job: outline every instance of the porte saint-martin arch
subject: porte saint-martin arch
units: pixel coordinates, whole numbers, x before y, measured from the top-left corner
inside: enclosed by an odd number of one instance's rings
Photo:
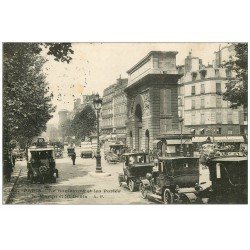
[[[137,64],[127,71],[129,78],[128,86],[125,90],[127,97],[127,143],[129,147],[138,151],[146,150],[144,151],[152,150],[159,138],[163,142],[164,142],[164,138],[173,139],[180,136],[180,124],[178,114],[178,81],[183,75],[178,74],[176,66],[176,56],[178,52],[174,51],[151,51],[148,55],[138,62]],[[165,152],[168,143],[163,143],[163,148]]]

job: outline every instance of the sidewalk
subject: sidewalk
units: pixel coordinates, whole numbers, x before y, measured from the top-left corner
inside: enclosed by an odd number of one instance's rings
[[[2,204],[8,204],[9,198],[10,200],[11,192],[13,191],[13,187],[17,184],[19,176],[22,172],[26,165],[26,161],[16,161],[15,168],[14,166],[13,171],[12,173],[10,182],[8,182],[5,180],[3,180],[3,191],[2,196],[3,194],[2,200]]]

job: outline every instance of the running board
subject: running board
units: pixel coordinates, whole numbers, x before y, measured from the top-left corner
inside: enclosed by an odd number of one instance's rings
[[[157,202],[164,203],[162,201],[162,197],[161,196],[156,194],[150,193],[151,194],[147,194],[147,198],[149,199],[156,200]]]

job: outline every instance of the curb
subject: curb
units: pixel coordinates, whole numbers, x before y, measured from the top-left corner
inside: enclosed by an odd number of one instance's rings
[[[17,176],[11,189],[6,200],[4,204],[9,204],[11,197],[14,191],[14,189],[21,174],[22,170],[21,168],[18,175],[19,176]]]

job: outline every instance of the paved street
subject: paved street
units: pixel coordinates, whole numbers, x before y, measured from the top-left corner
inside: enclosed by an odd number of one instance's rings
[[[108,164],[102,157],[103,171],[111,173],[111,176],[98,178],[90,176],[89,173],[95,170],[95,159],[83,159],[79,157],[79,149],[78,149],[76,161],[76,165],[74,167],[70,158],[66,156],[64,158],[56,160],[56,164],[59,171],[59,177],[56,184],[31,184],[27,179],[27,174],[26,167],[24,167],[17,186],[16,186],[15,191],[10,203],[15,204],[152,204],[152,203],[140,197],[140,192],[134,192],[132,193],[127,189],[118,185],[118,173],[122,171],[122,164]]]
[[[23,166],[21,175],[17,185],[14,190],[13,196],[10,200],[10,204],[156,204],[150,201],[146,200],[140,197],[140,192],[130,192],[126,187],[119,187],[118,182],[118,175],[122,170],[122,163],[114,164],[109,164],[102,158],[103,171],[111,173],[111,176],[105,177],[92,177],[89,173],[95,171],[95,159],[83,159],[79,157],[80,153],[80,149],[77,149],[76,165],[74,167],[70,158],[64,155],[64,158],[56,160],[56,165],[59,171],[59,178],[57,179],[57,183],[53,184],[49,183],[45,184],[32,184],[27,179],[26,161],[17,162],[17,168]],[[202,170],[202,175],[200,179],[200,183],[208,180],[208,170]]]

